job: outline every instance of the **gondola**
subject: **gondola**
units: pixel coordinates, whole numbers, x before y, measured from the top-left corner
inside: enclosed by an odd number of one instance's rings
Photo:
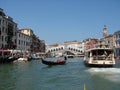
[[[42,63],[48,65],[62,65],[66,64],[66,60],[58,61],[49,61],[42,59]]]

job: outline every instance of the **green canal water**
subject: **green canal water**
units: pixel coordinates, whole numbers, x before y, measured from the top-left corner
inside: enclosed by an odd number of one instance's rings
[[[86,89],[89,90],[120,90],[120,62],[116,62],[116,65],[112,68],[92,68],[84,66],[83,62],[83,58],[74,58],[72,59],[68,59],[66,65],[64,65],[52,66],[52,67],[42,64],[40,60],[35,60],[28,62],[24,62],[5,64],[0,64],[0,90],[83,90],[84,83],[86,85]]]

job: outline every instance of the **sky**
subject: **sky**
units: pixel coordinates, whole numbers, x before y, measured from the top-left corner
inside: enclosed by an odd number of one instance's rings
[[[0,8],[2,8],[4,10],[5,14],[13,18],[13,21],[17,23],[19,29],[26,28],[31,28],[35,34],[36,35],[42,40],[45,40],[46,44],[61,43],[68,41],[75,41],[73,40],[81,41],[88,38],[102,38],[102,34],[104,26],[105,25],[106,25],[108,34],[112,34],[117,31],[120,30],[120,0],[0,0]]]

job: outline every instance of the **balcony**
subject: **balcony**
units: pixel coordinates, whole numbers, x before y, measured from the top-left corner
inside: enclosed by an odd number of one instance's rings
[[[8,30],[7,35],[12,36],[14,35],[12,30]]]
[[[12,38],[10,37],[7,38],[7,43],[12,43]]]

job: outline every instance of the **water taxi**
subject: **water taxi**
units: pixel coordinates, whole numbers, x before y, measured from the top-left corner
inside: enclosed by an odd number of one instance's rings
[[[85,65],[90,66],[107,67],[111,67],[115,65],[114,53],[113,49],[109,48],[92,48],[90,49],[85,51],[84,62]]]

